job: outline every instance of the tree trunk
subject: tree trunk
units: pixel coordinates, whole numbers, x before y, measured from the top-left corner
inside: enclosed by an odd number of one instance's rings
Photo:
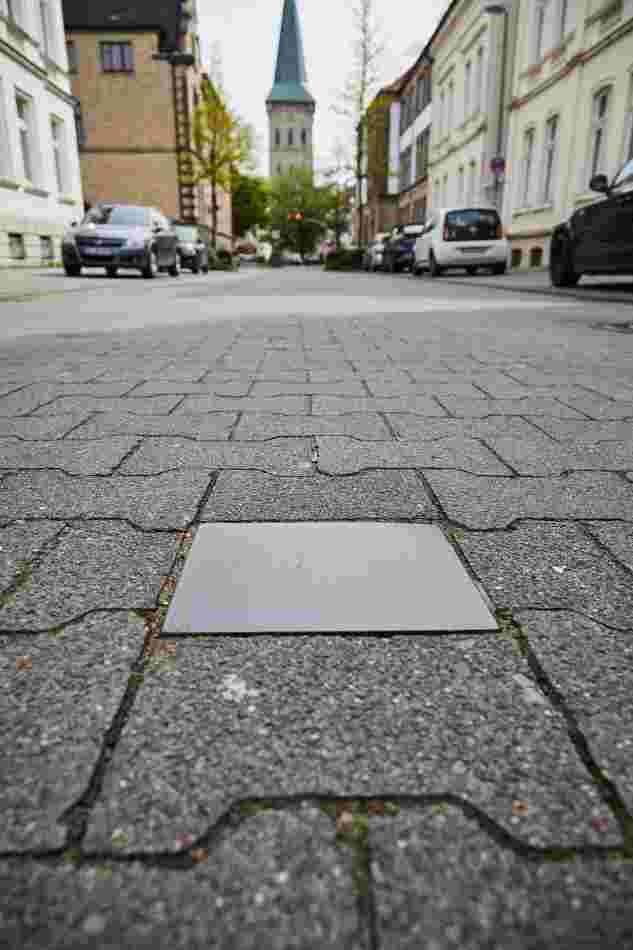
[[[211,189],[212,201],[211,199],[212,213],[211,244],[215,251],[217,247],[217,236],[218,210],[219,206],[217,200],[217,186],[214,178],[211,183]]]
[[[359,247],[363,247],[364,239],[363,203],[362,198],[363,172],[362,168],[363,154],[363,132],[362,121],[358,123],[357,132],[356,155],[356,181],[358,201],[358,243]]]

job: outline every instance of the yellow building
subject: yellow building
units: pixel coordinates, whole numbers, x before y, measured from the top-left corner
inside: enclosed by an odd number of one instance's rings
[[[508,155],[503,220],[512,248],[513,266],[522,268],[548,265],[550,236],[554,226],[583,204],[600,199],[587,188],[592,175],[600,172],[612,177],[625,159],[633,157],[633,0],[522,0],[518,5],[517,39],[509,120]]]

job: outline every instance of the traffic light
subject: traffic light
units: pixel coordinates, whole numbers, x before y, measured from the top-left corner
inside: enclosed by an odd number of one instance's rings
[[[303,213],[299,212],[290,212],[288,215],[288,220],[291,221],[293,220],[298,221],[302,221],[303,219]]]

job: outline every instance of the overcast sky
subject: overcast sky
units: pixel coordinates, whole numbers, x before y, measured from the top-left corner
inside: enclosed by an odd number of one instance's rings
[[[219,45],[222,56],[224,83],[233,107],[242,118],[254,126],[259,137],[259,172],[267,175],[268,130],[265,100],[272,86],[283,0],[233,0],[229,3],[216,0],[197,0],[203,58],[207,67],[214,43]],[[297,0],[302,29],[309,88],[317,103],[315,122],[315,156],[317,169],[327,167],[337,142],[350,138],[345,123],[331,110],[350,70],[354,33],[351,0]],[[383,83],[392,81],[416,59],[448,4],[448,0],[424,0],[423,4],[409,0],[374,0],[377,18],[381,23],[386,49],[383,72]]]

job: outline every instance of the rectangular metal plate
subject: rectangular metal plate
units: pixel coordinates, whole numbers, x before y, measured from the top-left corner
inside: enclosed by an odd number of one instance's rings
[[[216,523],[200,526],[165,622],[164,633],[304,633],[495,630],[496,622],[480,591],[472,581],[451,545],[438,526],[382,523]]]

